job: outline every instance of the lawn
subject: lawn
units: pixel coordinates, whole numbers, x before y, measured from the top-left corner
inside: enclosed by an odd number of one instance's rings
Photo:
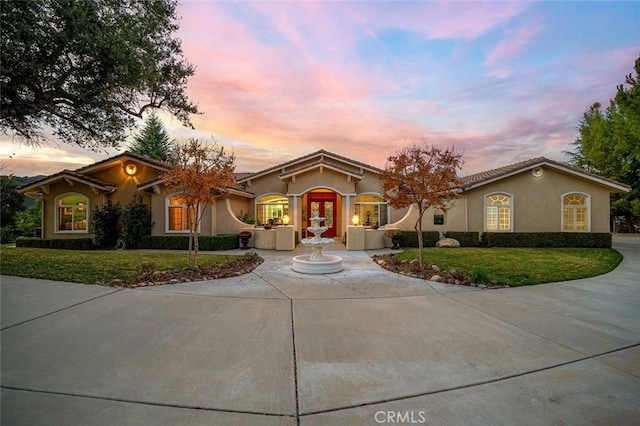
[[[119,279],[130,283],[140,274],[143,264],[151,262],[156,270],[184,269],[187,265],[187,255],[183,253],[157,253],[137,251],[85,251],[30,248],[14,248],[3,246],[0,253],[0,270],[3,275],[10,275],[62,281],[93,284],[98,283],[108,283],[113,279]],[[205,254],[199,254],[198,261],[199,266],[221,264],[242,256],[229,256]]]
[[[496,280],[500,284],[507,284],[511,286],[519,286],[578,279],[600,275],[611,271],[619,264],[623,257],[620,253],[612,249],[566,248],[457,248],[453,249],[435,248],[427,248],[423,251],[425,264],[437,264],[442,270],[461,269],[469,272],[476,268],[481,268],[485,270],[490,280]],[[418,249],[408,248],[395,256],[401,259],[410,260],[418,258]]]

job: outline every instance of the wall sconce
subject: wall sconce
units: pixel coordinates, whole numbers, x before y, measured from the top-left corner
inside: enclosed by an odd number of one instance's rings
[[[290,221],[290,219],[288,215],[284,215],[282,218],[282,221],[285,226],[288,226]]]
[[[358,215],[353,215],[352,218],[352,223],[355,227],[356,226],[360,223],[359,222],[360,219]]]
[[[532,175],[537,178],[541,177],[543,173],[543,169],[541,167],[537,167],[532,169]]]
[[[127,175],[131,176],[135,175],[137,171],[137,167],[134,163],[130,162],[125,164],[125,171],[127,174]]]

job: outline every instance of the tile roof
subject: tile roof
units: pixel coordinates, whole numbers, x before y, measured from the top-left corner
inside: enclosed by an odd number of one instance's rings
[[[544,157],[537,157],[486,171],[481,172],[460,178],[461,183],[460,185],[461,189],[466,190],[524,171],[543,165],[562,170],[575,174],[582,175],[593,180],[598,180],[611,185],[618,187],[630,189],[628,185],[621,183],[564,163],[548,159]]]
[[[64,169],[65,170],[49,176],[47,176],[27,184],[21,186],[16,189],[19,191],[26,191],[30,188],[36,188],[49,182],[57,181],[66,177],[83,182],[87,183],[91,186],[95,186],[104,189],[112,189],[118,186],[114,183],[105,181],[86,174],[81,173],[77,171],[73,171]]]
[[[311,153],[291,160],[262,170],[255,173],[242,173],[242,177],[238,179],[240,181],[249,179],[250,177],[263,175],[299,163],[317,156],[321,156],[325,155],[351,164],[358,167],[371,170],[378,173],[383,172],[379,168],[354,160],[322,149]]]

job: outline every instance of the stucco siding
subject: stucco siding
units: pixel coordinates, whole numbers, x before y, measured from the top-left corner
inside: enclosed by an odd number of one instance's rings
[[[481,232],[485,231],[485,197],[490,194],[499,193],[504,193],[512,195],[513,221],[512,228],[513,232],[561,232],[562,214],[562,195],[569,193],[576,192],[588,194],[591,198],[591,232],[609,232],[609,190],[599,185],[586,180],[545,167],[542,176],[534,177],[530,171],[525,171],[511,177],[473,189],[464,193],[468,201],[469,230]]]

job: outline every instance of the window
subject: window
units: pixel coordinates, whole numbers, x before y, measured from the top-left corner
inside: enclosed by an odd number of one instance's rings
[[[56,198],[56,232],[69,233],[88,233],[88,223],[89,199],[81,194],[65,194]]]
[[[189,207],[184,199],[178,196],[167,198],[166,204],[167,208],[166,219],[166,227],[165,231],[171,233],[176,232],[183,232],[181,233],[189,232],[191,221],[195,221],[195,209]]]
[[[278,225],[283,224],[282,220],[285,215],[289,216],[289,202],[288,198],[280,194],[270,195],[261,197],[257,199],[257,213],[256,217],[259,225],[263,225],[268,223],[271,220],[273,224]]]
[[[505,194],[494,194],[486,196],[485,202],[486,201],[485,225],[486,231],[512,231],[512,196]]]
[[[434,212],[433,219],[433,224],[436,225],[444,225],[445,223],[445,214],[444,210],[440,209],[436,209]]]
[[[376,225],[385,226],[388,222],[388,209],[387,202],[380,196],[373,194],[367,194],[363,195],[355,196],[355,213],[360,219],[360,223],[366,226]]]
[[[588,232],[590,229],[590,198],[588,195],[579,193],[565,194],[563,198],[562,230],[570,232]]]

